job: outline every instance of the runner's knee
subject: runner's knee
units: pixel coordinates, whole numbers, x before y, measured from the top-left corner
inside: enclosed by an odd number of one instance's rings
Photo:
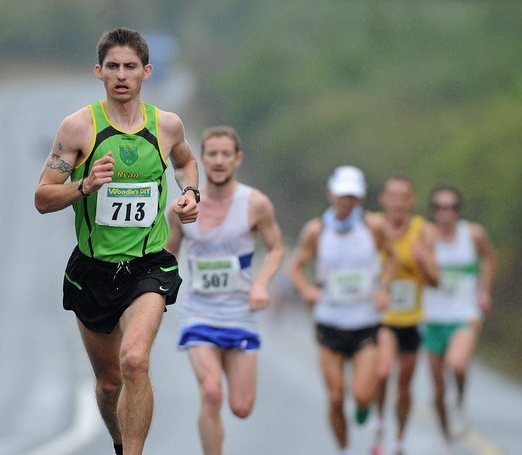
[[[121,357],[121,371],[124,378],[135,378],[144,375],[148,374],[149,366],[149,358],[147,354],[143,352],[135,351],[129,351],[123,353]]]
[[[223,400],[223,396],[222,389],[219,383],[211,381],[208,381],[202,385],[202,399],[204,403],[207,407],[216,408],[220,408]]]
[[[399,400],[400,399],[406,399],[410,397],[411,392],[410,381],[409,381],[404,380],[399,382],[398,391]]]
[[[445,387],[441,384],[436,384],[434,388],[434,399],[435,403],[439,404],[444,403]]]
[[[330,390],[329,395],[329,399],[330,407],[333,409],[342,409],[344,402],[344,396],[341,390]]]
[[[98,394],[102,394],[104,396],[110,396],[115,393],[119,392],[122,384],[122,377],[118,363],[109,367],[98,368],[95,370],[96,384],[96,390]]]
[[[358,394],[357,396],[353,396],[359,408],[368,408],[373,403],[374,399],[374,395],[369,393],[366,393],[362,394]]]
[[[252,400],[247,401],[249,402],[245,401],[234,403],[230,403],[231,410],[236,417],[243,418],[243,419],[248,417],[251,413],[253,408],[253,400]]]
[[[376,396],[377,390],[377,382],[371,378],[369,378],[361,382],[360,380],[352,382],[352,389],[353,397],[360,408],[365,408],[371,405],[374,400]]]
[[[458,377],[462,377],[466,375],[467,365],[462,361],[453,360],[455,361],[450,361],[448,362],[448,366],[453,373]]]
[[[390,363],[386,362],[382,362],[378,365],[377,372],[377,373],[379,381],[388,381],[389,378],[391,374],[391,367]]]
[[[97,393],[102,395],[104,397],[110,397],[120,392],[121,387],[122,383],[120,375],[116,377],[108,378],[98,378],[96,386]]]

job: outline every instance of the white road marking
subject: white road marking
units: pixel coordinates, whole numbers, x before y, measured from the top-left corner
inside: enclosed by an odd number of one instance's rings
[[[78,388],[76,394],[76,399],[75,414],[71,426],[64,432],[53,439],[34,449],[29,451],[27,455],[70,455],[94,439],[103,426],[98,410],[95,398],[93,387],[91,381],[84,381]]]
[[[497,446],[492,442],[486,439],[476,432],[472,431],[467,436],[464,441],[465,445],[478,455],[504,455],[504,452]]]

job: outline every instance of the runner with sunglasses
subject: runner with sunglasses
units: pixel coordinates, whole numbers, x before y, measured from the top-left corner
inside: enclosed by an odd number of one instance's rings
[[[425,288],[423,300],[427,324],[423,342],[430,355],[430,364],[435,386],[435,406],[445,440],[449,444],[453,438],[464,432],[465,428],[463,411],[465,387],[468,367],[474,351],[482,323],[482,317],[490,311],[492,304],[492,292],[496,266],[496,254],[488,239],[484,226],[461,219],[462,199],[460,191],[452,186],[439,186],[432,191],[430,199],[430,207],[437,234],[435,253],[440,269],[440,282],[438,288]],[[457,391],[456,407],[451,429],[445,402],[445,383],[444,372],[446,366],[456,379]]]

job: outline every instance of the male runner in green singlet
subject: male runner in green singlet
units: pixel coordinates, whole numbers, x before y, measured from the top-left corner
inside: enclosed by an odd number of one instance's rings
[[[98,62],[94,68],[95,75],[104,83],[106,99],[85,107],[65,118],[60,126],[35,194],[35,206],[42,213],[53,212],[74,205],[77,245],[70,258],[65,272],[63,306],[77,315],[81,335],[96,377],[96,394],[100,412],[113,439],[116,454],[141,455],[153,412],[153,397],[149,374],[150,351],[167,305],[174,303],[180,283],[175,257],[164,250],[169,231],[165,216],[167,192],[166,169],[170,158],[182,194],[171,208],[183,223],[195,222],[198,212],[198,175],[196,161],[185,138],[183,123],[178,116],[142,102],[140,96],[142,82],[151,76],[152,66],[148,63],[148,45],[139,33],[124,27],[103,34],[98,44]]]

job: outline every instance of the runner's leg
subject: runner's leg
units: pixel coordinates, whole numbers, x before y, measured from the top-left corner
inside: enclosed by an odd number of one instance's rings
[[[224,368],[227,379],[228,387],[228,396],[230,408],[236,417],[244,418],[248,417],[252,412],[256,395],[257,369],[257,357],[255,353],[247,353],[241,350],[231,350],[224,354]]]
[[[193,346],[188,349],[189,356],[199,385],[201,404],[200,412],[198,418],[198,426],[204,454],[207,455],[221,455],[222,449],[224,434],[220,413],[223,397],[222,386],[221,382],[223,371],[223,355],[221,351],[214,347],[206,345]]]
[[[450,436],[444,399],[445,393],[444,364],[444,358],[430,353],[430,364],[434,385],[434,401],[435,407],[441,428],[446,441],[450,441]]]
[[[378,385],[377,368],[377,364],[378,356],[376,347],[373,345],[366,345],[353,356],[353,362],[352,393],[358,408],[364,410],[369,408],[375,400]]]
[[[150,426],[153,409],[153,394],[149,374],[150,352],[163,316],[165,305],[165,296],[149,292],[138,297],[122,316],[119,323],[122,331],[122,338],[120,354],[120,362],[123,384],[118,405],[118,419],[122,436],[125,455],[141,455]]]
[[[394,333],[389,329],[385,327],[380,327],[378,334],[378,364],[377,369],[379,382],[378,387],[376,400],[377,408],[376,444],[381,444],[383,436],[383,429],[384,413],[387,390],[387,385],[392,371],[394,360],[397,355],[397,342]]]
[[[121,332],[117,326],[111,334],[96,333],[88,329],[78,320],[78,324],[84,345],[91,363],[96,379],[96,397],[100,413],[115,444],[121,444],[121,436],[117,416],[117,405],[121,389],[122,381],[119,364],[119,354],[121,339]]]
[[[408,352],[400,355],[400,362],[398,384],[398,398],[396,411],[398,422],[398,441],[403,441],[407,423],[410,412],[411,404],[411,383],[415,370],[417,359],[417,354]]]
[[[345,449],[348,445],[347,420],[344,411],[344,356],[323,346],[320,346],[320,362],[324,380],[327,390],[329,402],[329,418],[332,429],[339,448]]]
[[[455,376],[457,385],[457,406],[462,407],[464,400],[464,395],[467,370],[475,348],[477,336],[476,335],[477,332],[471,327],[464,327],[457,330],[452,336],[446,355],[446,363]]]

